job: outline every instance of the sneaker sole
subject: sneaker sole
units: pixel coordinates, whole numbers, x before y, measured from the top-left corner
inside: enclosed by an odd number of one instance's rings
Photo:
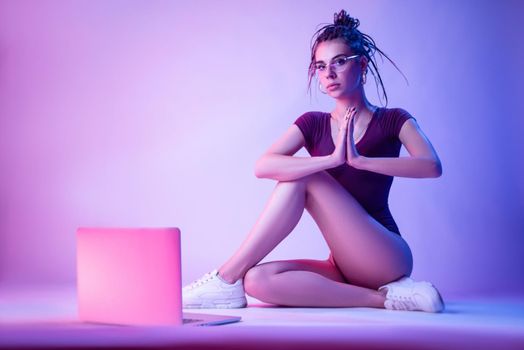
[[[413,309],[410,311],[420,311],[434,313],[438,313],[443,311],[445,307],[443,300],[440,294],[436,288],[430,282],[424,281],[418,282],[413,282],[416,286],[415,293],[422,298],[419,303],[419,308]],[[394,307],[394,302],[386,300],[385,305],[386,309],[401,310]],[[378,289],[381,290],[387,286],[383,286]]]
[[[186,309],[203,309],[207,308],[212,309],[220,309],[241,308],[245,308],[247,305],[247,301],[245,297],[242,298],[232,299],[217,300],[201,301],[196,301],[192,302],[184,303],[183,308]]]
[[[420,282],[426,285],[426,287],[430,289],[430,292],[433,296],[427,303],[429,307],[423,309],[423,311],[427,312],[438,313],[443,311],[444,309],[444,303],[442,298],[439,292],[438,291],[431,283],[427,282]]]

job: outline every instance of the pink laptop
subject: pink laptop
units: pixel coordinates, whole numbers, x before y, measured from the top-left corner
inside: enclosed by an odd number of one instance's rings
[[[78,313],[80,321],[129,325],[215,325],[239,321],[240,317],[213,315],[196,313],[186,314],[182,313],[180,232],[179,228],[77,228],[77,279]]]

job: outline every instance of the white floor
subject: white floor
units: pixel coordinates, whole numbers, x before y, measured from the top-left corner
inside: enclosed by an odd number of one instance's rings
[[[242,322],[227,325],[189,330],[186,326],[182,336],[179,330],[141,329],[141,333],[130,332],[130,328],[114,327],[107,325],[80,324],[76,319],[76,294],[73,288],[54,288],[34,290],[26,289],[0,289],[0,348],[12,347],[16,345],[35,348],[52,347],[58,344],[84,348],[93,345],[138,347],[160,342],[168,348],[175,348],[181,344],[198,344],[202,347],[216,348],[217,336],[221,339],[221,344],[244,346],[249,344],[250,348],[270,348],[279,344],[288,348],[303,348],[309,346],[314,349],[316,344],[331,343],[334,348],[355,344],[393,348],[431,348],[473,346],[472,348],[524,349],[524,299],[446,300],[446,311],[438,314],[396,311],[368,308],[291,308],[275,307],[250,299],[248,308],[225,310],[186,310],[191,312],[241,316]]]

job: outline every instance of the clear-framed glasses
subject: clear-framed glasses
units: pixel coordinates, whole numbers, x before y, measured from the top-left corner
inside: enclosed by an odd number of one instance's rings
[[[361,55],[352,55],[350,56],[340,56],[334,59],[329,65],[332,71],[338,73],[342,72],[348,68],[349,64],[348,64],[350,60],[358,57]],[[328,72],[326,64],[322,62],[318,62],[313,65],[314,72],[318,75]]]

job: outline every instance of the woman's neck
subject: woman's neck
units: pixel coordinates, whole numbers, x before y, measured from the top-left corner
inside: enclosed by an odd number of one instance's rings
[[[370,119],[375,109],[373,105],[367,100],[363,94],[358,94],[360,95],[350,98],[341,98],[336,100],[336,104],[334,109],[331,113],[332,116],[339,125],[342,121],[348,107],[357,107],[357,112],[355,121],[357,122],[361,119],[366,119],[360,122],[364,122],[368,119]]]

